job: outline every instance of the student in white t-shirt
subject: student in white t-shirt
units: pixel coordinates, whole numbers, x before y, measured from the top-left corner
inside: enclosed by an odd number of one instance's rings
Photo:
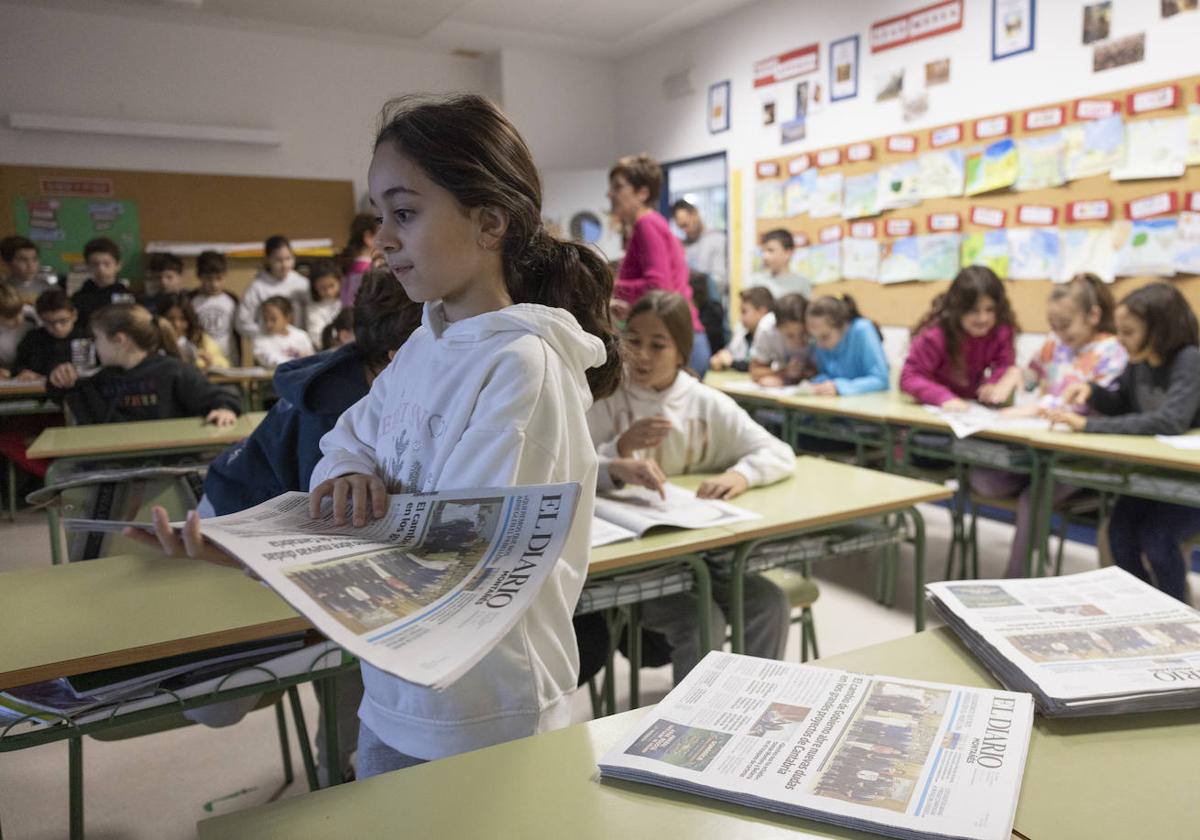
[[[656,462],[666,476],[712,471],[718,474],[702,483],[696,495],[701,498],[729,500],[751,487],[774,483],[792,474],[796,462],[790,447],[760,426],[727,395],[698,381],[686,368],[692,334],[688,302],[673,292],[651,291],[635,304],[626,323],[627,377],[615,394],[596,403],[588,412],[588,427],[601,460],[637,458]],[[767,578],[753,574],[745,576],[745,653],[766,658],[783,658],[790,610],[786,595]],[[672,650],[673,676],[678,683],[700,659],[696,593],[691,592],[655,599],[641,605],[642,626],[666,635]],[[722,647],[733,584],[726,566],[712,566],[711,648]]]
[[[264,264],[245,292],[237,313],[237,330],[243,337],[253,340],[265,328],[260,314],[262,305],[267,298],[279,296],[288,298],[292,304],[295,323],[303,325],[307,324],[307,307],[311,297],[310,285],[307,278],[295,271],[295,255],[289,240],[281,235],[273,235],[264,242]]]
[[[810,340],[806,326],[807,299],[799,293],[786,295],[776,301],[772,322],[765,317],[756,330],[750,354],[750,373],[756,383],[766,386],[778,386],[795,384],[814,374],[810,350]]]
[[[711,368],[718,371],[732,368],[742,372],[748,371],[754,339],[759,329],[768,330],[774,329],[775,323],[774,309],[775,301],[769,289],[761,286],[757,286],[740,291],[740,319],[739,324],[727,346],[714,354],[710,362]]]
[[[291,320],[293,312],[291,301],[287,297],[275,296],[264,301],[261,308],[261,318],[265,326],[264,330],[255,338],[253,345],[253,353],[256,364],[268,368],[273,368],[287,361],[312,355],[315,351],[311,340],[306,332],[292,325]]]
[[[231,364],[237,364],[241,358],[239,343],[234,327],[235,317],[239,302],[235,295],[224,288],[227,265],[225,256],[217,251],[204,251],[199,254],[196,261],[196,271],[201,286],[191,294],[191,303],[203,331],[213,339],[221,353]]]
[[[332,260],[319,260],[311,266],[310,277],[311,299],[308,306],[306,330],[315,347],[321,347],[323,343],[323,334],[325,329],[344,308],[340,298],[341,284],[341,275]]]

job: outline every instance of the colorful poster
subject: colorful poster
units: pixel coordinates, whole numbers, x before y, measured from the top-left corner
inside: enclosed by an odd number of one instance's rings
[[[792,258],[789,263],[789,267],[793,273],[810,281],[812,280],[812,270],[809,247],[799,247],[794,249]]]
[[[927,235],[916,237],[918,241],[918,279],[925,281],[952,280],[960,268],[960,258],[961,236],[956,233]]]
[[[1181,177],[1184,173],[1188,148],[1188,119],[1183,117],[1148,119],[1131,121],[1125,125],[1125,159],[1123,164],[1111,170],[1112,180],[1128,180]]]
[[[841,215],[844,183],[844,175],[840,172],[817,174],[814,186],[814,190],[810,197],[809,215],[814,218],[821,218]]]
[[[878,172],[871,172],[866,174],[846,177],[844,181],[843,207],[842,212],[843,217],[849,219],[863,218],[878,215]]]
[[[965,195],[976,195],[1010,187],[1015,183],[1018,172],[1018,163],[1015,143],[1012,139],[1006,138],[989,145],[984,149],[973,152],[967,156],[965,164]]]
[[[809,247],[809,272],[808,277],[813,284],[835,283],[841,278],[841,242],[832,242]]]
[[[1116,259],[1117,253],[1114,247],[1113,232],[1110,227],[1096,227],[1064,230],[1060,232],[1061,261],[1059,274],[1055,279],[1059,282],[1067,282],[1079,273],[1090,272],[1106,283],[1114,282],[1116,270]]]
[[[1061,186],[1066,182],[1065,163],[1065,142],[1060,131],[1044,136],[1017,140],[1018,173],[1015,188],[1019,191],[1036,190]]]
[[[75,197],[54,197],[50,198],[17,198],[14,203],[16,233],[32,240],[38,245],[42,263],[53,267],[56,273],[64,276],[70,273],[72,266],[83,263],[82,249],[88,240],[99,237],[106,237],[115,241],[122,253],[121,277],[140,277],[142,273],[140,227],[137,205],[134,201]]]
[[[1187,124],[1188,128],[1187,152],[1185,161],[1188,166],[1200,165],[1200,104],[1193,104],[1188,106]]]
[[[961,266],[980,265],[988,267],[1001,279],[1007,279],[1009,275],[1009,257],[1007,231],[1001,230],[968,233],[963,238],[961,252]]]
[[[920,261],[917,237],[904,237],[882,245],[881,252],[879,282],[886,284],[913,281],[919,278]]]
[[[965,155],[959,148],[939,151],[932,151],[922,154],[919,159],[919,169],[918,180],[920,199],[931,199],[962,196],[965,183]]]
[[[730,128],[730,96],[731,84],[729,79],[712,85],[708,88],[708,130],[710,134],[722,133]]]
[[[1012,228],[1007,231],[1009,254],[1009,278],[1013,280],[1043,280],[1055,278],[1059,275],[1061,262],[1058,230],[1051,228]]]
[[[882,167],[879,171],[877,188],[878,190],[877,205],[880,211],[917,205],[920,200],[920,170],[918,161],[906,161]]]
[[[842,241],[842,276],[848,280],[855,280],[878,281],[880,274],[880,242],[875,239],[858,239],[852,238]]]
[[[777,180],[757,181],[755,194],[756,216],[760,219],[776,219],[784,217],[785,209],[785,185],[783,181]]]
[[[785,183],[785,210],[787,218],[794,217],[808,212],[809,208],[810,197],[815,190],[817,174],[816,169],[808,169],[798,175],[788,179]]]
[[[1182,212],[1178,218],[1177,234],[1172,254],[1173,266],[1176,273],[1185,274],[1200,274],[1200,213],[1194,212]]]
[[[1116,276],[1156,276],[1169,277],[1174,275],[1174,261],[1173,256],[1178,225],[1176,218],[1157,218],[1130,222],[1125,221],[1117,222],[1113,227],[1114,246],[1117,252]]]
[[[1108,117],[1073,124],[1065,128],[1062,133],[1066,147],[1066,177],[1070,180],[1076,180],[1110,172],[1115,167],[1121,166],[1125,159],[1125,132],[1123,120],[1118,113]]]

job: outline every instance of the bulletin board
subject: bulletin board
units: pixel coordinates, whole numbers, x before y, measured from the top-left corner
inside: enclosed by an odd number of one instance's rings
[[[1188,106],[1200,102],[1200,76],[1189,76],[1166,82],[1089,96],[1084,100],[1052,102],[1005,114],[996,114],[900,135],[914,138],[911,151],[889,151],[888,137],[879,137],[828,150],[818,150],[757,161],[758,180],[788,180],[790,163],[794,170],[804,157],[815,167],[822,158],[831,162],[819,172],[841,172],[846,176],[862,175],[900,161],[917,160],[922,153],[935,149],[933,141],[955,136],[955,126],[961,126],[959,140],[936,146],[937,150],[953,149],[972,150],[1008,137],[1014,139],[1049,134],[1077,121],[1076,103],[1111,101],[1124,121],[1188,116]],[[1200,166],[1188,166],[1182,177],[1113,181],[1107,173],[1068,182],[1058,187],[1024,191],[1008,189],[976,195],[923,200],[915,206],[884,211],[875,216],[854,221],[877,222],[877,238],[886,244],[895,238],[884,233],[887,219],[910,219],[914,235],[930,234],[931,217],[937,214],[959,214],[961,235],[992,230],[971,220],[974,205],[1005,212],[1005,228],[1024,227],[1017,219],[1021,205],[1056,208],[1056,227],[1062,230],[1108,225],[1127,218],[1126,203],[1157,194],[1172,193],[1176,204],[1171,213],[1189,209],[1189,201],[1200,200],[1190,194],[1200,191]],[[845,293],[853,295],[865,315],[880,324],[911,327],[927,309],[932,298],[949,287],[949,280],[915,281],[886,286],[870,280],[843,280],[814,286],[814,295]],[[1053,280],[1006,280],[1005,287],[1024,331],[1046,332],[1045,305]],[[815,218],[802,215],[780,218],[756,218],[756,235],[781,227],[813,244],[820,244],[822,236],[849,238],[852,221],[838,217]],[[1067,206],[1078,201],[1107,198],[1111,203],[1111,219],[1104,221],[1068,221]],[[1171,105],[1139,113],[1131,113],[1135,94],[1159,95],[1166,87],[1175,90]],[[1200,313],[1200,275],[1175,274],[1171,280]],[[1003,135],[976,140],[975,125],[991,118],[1009,119]],[[1165,278],[1132,276],[1117,278],[1111,289],[1118,299],[1136,287]],[[1063,124],[1026,128],[1026,115],[1033,113],[1033,123],[1051,121],[1056,107],[1062,107]],[[850,162],[851,148],[857,158],[869,153],[869,159]],[[1137,102],[1143,108],[1145,96]]]
[[[339,244],[345,240],[355,211],[351,180],[307,179],[5,165],[0,165],[0,230],[7,232],[17,230],[16,207],[19,199],[36,201],[73,199],[88,203],[118,202],[135,208],[141,241],[233,242],[260,240],[277,232],[293,239],[328,238]],[[241,270],[232,260],[229,287],[239,294],[253,272],[249,264]],[[121,274],[133,278],[127,270]]]

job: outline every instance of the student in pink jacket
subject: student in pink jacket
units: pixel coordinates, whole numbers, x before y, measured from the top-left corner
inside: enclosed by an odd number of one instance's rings
[[[679,294],[688,302],[694,331],[694,343],[687,365],[702,379],[708,368],[712,351],[693,300],[686,257],[682,244],[673,234],[665,217],[655,209],[660,197],[663,179],[661,169],[653,158],[643,154],[620,158],[610,171],[608,196],[612,212],[630,231],[625,254],[615,282],[613,308],[614,316],[623,321],[634,303],[648,292],[656,289]]]
[[[952,410],[966,410],[969,399],[989,404],[1004,404],[1011,398],[1021,381],[1021,372],[1015,364],[1014,337],[1019,328],[1001,281],[989,268],[975,265],[961,269],[946,293],[936,297],[930,309],[913,330],[913,339],[901,373],[900,389],[922,403]]]

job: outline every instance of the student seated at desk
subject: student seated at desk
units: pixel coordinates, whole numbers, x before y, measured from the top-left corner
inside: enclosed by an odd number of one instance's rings
[[[252,340],[264,332],[266,327],[263,317],[262,304],[269,298],[281,296],[291,301],[296,324],[306,324],[307,305],[311,298],[309,281],[295,270],[295,255],[289,240],[281,235],[272,235],[264,243],[264,263],[248,287],[239,305],[236,317],[237,329],[243,338]]]
[[[235,317],[239,302],[238,298],[224,288],[227,263],[225,256],[215,251],[204,251],[197,256],[196,267],[200,287],[191,294],[191,302],[204,332],[211,336],[224,357],[235,364],[240,360],[241,354],[234,328]]]
[[[1114,334],[1114,299],[1106,286],[1095,274],[1078,274],[1067,284],[1055,286],[1047,303],[1047,316],[1052,332],[1033,361],[1026,375],[1027,388],[1038,390],[1038,402],[1029,405],[1006,409],[1006,413],[1030,416],[1063,407],[1063,394],[1072,384],[1091,381],[1101,388],[1110,388],[1127,363],[1128,354]],[[1032,502],[1029,494],[1030,476],[1022,474],[983,467],[972,467],[969,476],[971,488],[985,496],[1005,498],[1018,496],[1016,524],[1007,574],[1010,578],[1024,576],[1024,561],[1027,551]],[[1059,504],[1078,492],[1078,488],[1055,483],[1054,503]]]
[[[287,297],[277,296],[264,301],[261,308],[264,328],[255,338],[253,344],[253,354],[256,364],[269,369],[288,361],[312,355],[315,351],[311,340],[306,332],[294,326],[291,321],[293,310],[292,303]]]
[[[804,296],[798,293],[785,295],[776,301],[774,312],[775,324],[770,326],[759,323],[751,348],[750,373],[753,380],[763,386],[778,386],[796,384],[813,374],[810,343],[805,320],[808,303]]]
[[[154,253],[148,255],[148,276],[147,283],[152,285],[150,292],[141,302],[153,315],[166,317],[166,307],[169,296],[186,295],[182,260],[176,255],[169,253]]]
[[[332,260],[320,260],[313,264],[310,274],[311,298],[308,304],[306,330],[314,346],[321,347],[324,330],[344,308],[340,298],[341,276]]]
[[[78,314],[79,324],[85,333],[91,333],[90,319],[93,313],[108,305],[136,302],[134,296],[125,281],[119,278],[121,266],[121,253],[117,244],[109,238],[99,237],[88,241],[84,247],[84,257],[91,275],[81,288],[72,296],[71,301]]]
[[[321,350],[328,350],[335,349],[354,340],[354,309],[343,309],[322,331]]]
[[[218,426],[233,426],[240,410],[240,399],[208,382],[202,373],[179,360],[174,330],[165,319],[156,319],[144,308],[135,304],[116,304],[99,309],[91,318],[96,352],[103,367],[91,377],[83,378],[73,364],[62,365],[54,369],[49,378],[48,395],[65,401],[79,424],[133,421],[199,416]]]
[[[1051,421],[1077,431],[1106,434],[1177,435],[1200,426],[1200,332],[1195,315],[1181,293],[1171,284],[1159,282],[1141,288],[1127,295],[1115,309],[1116,334],[1128,353],[1129,363],[1111,390],[1088,383],[1073,383],[1062,396],[1069,407],[1050,411]],[[1110,550],[1117,565],[1181,601],[1187,601],[1187,568],[1179,543],[1200,532],[1200,508],[1121,495],[1113,508],[1109,528]],[[1093,416],[1084,416],[1071,409],[1083,405],[1093,410]],[[1149,562],[1151,577],[1142,557]]]
[[[753,340],[758,329],[770,330],[775,328],[774,298],[770,290],[761,285],[740,291],[740,319],[738,327],[726,347],[714,354],[710,363],[712,369],[718,371],[728,369],[744,372],[749,370]]]
[[[983,266],[974,265],[961,269],[947,292],[936,297],[930,309],[913,329],[913,339],[901,373],[900,389],[920,402],[953,410],[966,410],[968,400],[977,399],[982,403],[1005,404],[1021,383],[1021,372],[1015,364],[1015,337],[1018,327],[1002,283],[992,270]]]
[[[861,316],[853,298],[845,294],[836,296],[823,296],[811,302],[806,311],[806,329],[813,342],[812,355],[818,374],[811,379],[814,394],[831,396],[838,395],[846,396],[888,390],[888,365],[878,327],[871,321]]]
[[[171,323],[177,335],[177,345],[182,360],[203,370],[212,367],[224,368],[231,365],[213,338],[204,331],[188,295],[181,293],[168,293],[157,297],[161,316]]]
[[[25,337],[36,327],[32,308],[26,305],[16,291],[8,285],[0,284],[0,379],[10,379],[16,371],[18,347]]]
[[[655,462],[665,475],[725,470],[702,484],[696,494],[701,498],[732,499],[750,487],[774,483],[793,473],[795,461],[791,448],[758,425],[730,397],[698,381],[686,369],[692,334],[688,301],[673,293],[652,291],[632,307],[623,338],[628,350],[627,379],[614,395],[596,402],[588,413],[588,428],[602,460],[637,457]],[[760,575],[748,575],[745,582],[746,654],[779,659],[784,653],[790,610],[786,595],[774,584]],[[665,634],[672,649],[673,676],[678,683],[700,659],[695,593],[681,593],[642,604],[643,627]],[[723,645],[732,584],[723,568],[713,567],[712,648]]]
[[[18,346],[15,367],[15,379],[35,381],[45,378],[58,366],[71,364],[73,347],[76,341],[90,342],[77,324],[77,312],[63,289],[53,288],[38,296],[35,308],[42,325],[26,334]]]
[[[7,270],[6,284],[14,290],[25,304],[33,304],[39,295],[51,288],[55,288],[47,277],[41,276],[40,253],[36,242],[22,236],[9,236],[0,241],[0,259]]]

